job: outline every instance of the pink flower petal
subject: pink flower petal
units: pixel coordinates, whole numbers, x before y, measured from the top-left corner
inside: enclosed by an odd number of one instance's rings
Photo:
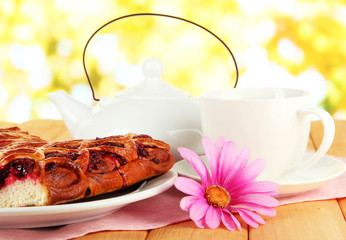
[[[278,193],[278,189],[279,185],[276,183],[268,181],[261,181],[257,182],[251,182],[237,188],[231,190],[230,193],[230,194],[238,196],[241,195],[243,195],[251,193],[260,193],[270,195],[277,195]]]
[[[183,197],[180,202],[180,208],[185,211],[189,211],[191,207],[194,203],[200,199],[200,197],[192,196],[186,196],[188,197]]]
[[[241,148],[237,156],[237,161],[241,161],[241,163],[240,168],[244,168],[247,164],[250,156],[250,153],[249,148],[245,147],[244,147],[242,148]]]
[[[225,137],[221,136],[217,139],[215,146],[217,150],[218,153],[221,153],[222,146],[223,146],[226,141],[227,141]]]
[[[216,147],[215,146],[211,140],[207,137],[203,137],[202,140],[203,147],[210,166],[211,174],[211,184],[216,184],[217,172],[218,166],[218,162],[219,154]]]
[[[237,227],[235,223],[230,215],[230,214],[223,212],[222,212],[221,216],[221,220],[227,229],[232,230],[230,231],[234,231],[238,228]]]
[[[231,206],[234,205],[240,204],[244,205],[247,203],[253,203],[264,206],[269,207],[277,207],[279,204],[278,200],[273,197],[263,194],[246,194],[248,195],[243,195],[231,200],[230,204]]]
[[[256,228],[260,225],[259,224],[247,215],[240,211],[239,210],[239,215],[244,221],[246,223],[251,226],[251,227]]]
[[[214,206],[209,205],[209,206],[206,213],[205,218],[205,222],[208,227],[212,229],[213,229],[217,228],[220,224],[221,220],[221,210],[217,208],[212,207]]]
[[[197,227],[202,228],[206,228],[207,226],[205,222],[205,220],[203,217],[202,219],[194,221]]]
[[[209,206],[204,198],[202,198],[195,202],[194,203],[191,207],[190,210],[190,218],[195,221],[198,220],[202,219],[205,216]]]
[[[205,165],[198,155],[196,153],[189,149],[182,147],[178,147],[177,149],[183,158],[188,161],[195,171],[200,177],[203,185],[205,186],[210,185],[210,181],[211,182],[209,173]]]
[[[235,186],[237,185],[233,184],[233,180],[234,178],[237,174],[242,169],[241,167],[243,164],[243,160],[245,159],[238,158],[237,157],[233,163],[231,163],[232,166],[227,173],[227,175],[222,177],[224,178],[222,179],[220,179],[220,184],[224,186]],[[220,169],[219,171],[221,171]],[[221,181],[222,180],[224,181]]]
[[[205,192],[205,188],[202,186],[196,181],[192,179],[183,177],[176,177],[174,181],[174,186],[180,191],[186,194],[194,196],[203,197],[204,197]]]
[[[257,177],[258,177],[263,170],[264,170],[265,164],[265,160],[261,159],[256,159],[253,161],[248,165],[244,168],[239,169],[239,170],[235,175],[231,182],[228,181],[224,183],[227,185],[230,184],[234,186],[238,186],[239,187],[244,185],[252,181]]]
[[[232,170],[234,170],[235,165],[234,163],[236,159],[237,150],[236,146],[234,142],[229,141],[225,143],[224,144],[222,148],[219,162],[219,167],[218,171],[219,177],[219,182],[222,184],[227,175],[231,174]]]
[[[242,207],[238,207],[237,205],[232,206],[234,209],[241,208],[247,207],[246,208],[256,212],[263,215],[270,216],[275,216],[276,214],[276,210],[274,208],[270,207],[268,207],[252,203],[245,203],[240,206]]]
[[[230,212],[226,209],[222,209],[223,213],[223,216],[228,218],[229,217],[232,219],[228,220],[230,219],[225,220],[229,222],[227,224],[231,222],[229,221],[233,221],[233,222],[239,230],[243,229],[241,227],[241,225],[237,218]],[[224,224],[226,223],[224,222],[223,222]],[[226,225],[225,226],[228,228]]]
[[[263,218],[257,214],[248,210],[244,209],[239,209],[237,210],[241,218],[249,225],[255,228],[256,228],[260,225],[257,223],[265,224],[265,222]]]

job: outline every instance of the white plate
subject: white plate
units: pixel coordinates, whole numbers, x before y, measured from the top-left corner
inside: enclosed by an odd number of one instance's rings
[[[313,166],[309,168],[290,175],[278,181],[279,187],[279,196],[281,197],[311,190],[315,189],[327,183],[336,178],[344,173],[346,169],[346,165],[340,160],[336,158],[329,156],[325,156]],[[181,160],[174,165],[173,169],[182,175],[192,178],[196,180],[200,180],[199,176],[196,174],[188,162],[184,160]],[[205,164],[209,167],[207,160],[205,156],[201,156],[201,158]],[[306,153],[303,158],[305,159],[309,158],[313,153]]]
[[[81,201],[72,203],[57,205],[37,207],[4,208],[0,208],[0,228],[30,228],[54,226],[69,224],[93,219],[107,215],[116,211],[128,204],[151,197],[163,192],[171,187],[177,174],[173,169],[160,176],[150,179],[139,186],[130,188],[125,190],[117,191]]]

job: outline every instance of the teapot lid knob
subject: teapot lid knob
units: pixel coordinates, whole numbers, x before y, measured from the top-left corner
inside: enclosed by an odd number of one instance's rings
[[[148,58],[143,62],[142,66],[142,70],[145,77],[144,81],[142,81],[118,93],[118,97],[124,98],[139,99],[166,99],[187,98],[188,94],[163,81],[161,78],[164,70],[164,64],[160,59],[156,58]]]
[[[142,70],[145,77],[148,78],[160,78],[163,73],[164,69],[164,65],[162,61],[160,59],[156,58],[149,58],[145,60],[142,66]]]

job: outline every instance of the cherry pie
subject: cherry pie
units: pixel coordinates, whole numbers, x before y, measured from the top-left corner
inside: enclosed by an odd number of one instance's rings
[[[88,140],[76,140],[57,142],[48,142],[21,130],[17,126],[12,128],[0,129],[0,207],[40,206],[45,205],[59,204],[118,190],[127,187],[145,179],[167,172],[174,165],[174,158],[169,154],[170,146],[164,142],[153,139],[147,135],[128,134],[123,136],[113,136]]]

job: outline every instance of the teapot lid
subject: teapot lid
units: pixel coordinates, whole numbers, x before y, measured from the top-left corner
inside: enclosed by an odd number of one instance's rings
[[[142,67],[142,71],[145,77],[145,79],[129,88],[122,91],[116,97],[122,98],[141,99],[145,98],[146,99],[158,99],[156,98],[164,99],[187,98],[189,95],[183,91],[182,91],[167,83],[161,79],[161,75],[163,74],[164,66],[161,60],[157,58],[148,58],[143,62]]]

